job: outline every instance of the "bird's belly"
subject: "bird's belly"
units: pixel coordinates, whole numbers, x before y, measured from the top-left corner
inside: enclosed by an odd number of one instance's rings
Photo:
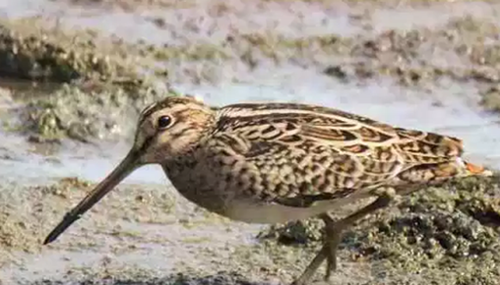
[[[219,169],[216,165],[212,166],[199,164],[195,169],[191,169],[185,170],[172,168],[165,171],[170,180],[174,186],[185,198],[203,208],[234,220],[250,223],[269,224],[305,219],[336,209],[351,202],[356,200],[361,195],[355,194],[330,200],[319,201],[307,207],[294,207],[268,201],[262,198],[258,193],[259,189],[253,188],[241,176],[235,175],[231,176],[231,180],[227,181],[223,169]],[[297,188],[294,192],[299,192],[298,186],[292,183],[287,186]],[[264,190],[267,191],[276,191],[276,189]],[[273,185],[264,185],[270,187]]]
[[[231,219],[248,223],[268,224],[281,223],[298,220],[306,219],[316,215],[315,207],[306,208],[292,207],[282,205],[273,203],[261,203],[250,200],[235,200],[226,207],[225,211],[221,214]]]
[[[329,211],[334,211],[357,200],[364,197],[357,197],[357,195],[341,199],[335,200],[320,201],[308,207],[292,207],[270,202],[265,202],[250,196],[229,196],[220,195],[220,192],[211,190],[205,188],[203,195],[193,195],[194,192],[184,191],[179,191],[182,195],[190,201],[207,210],[226,217],[232,220],[249,223],[266,224],[284,223],[292,221],[307,219]]]
[[[213,212],[234,220],[249,223],[267,224],[280,223],[307,218],[314,216],[314,207],[306,208],[291,207],[273,203],[269,203],[261,201],[250,196],[238,195],[234,192],[222,192],[215,189],[206,188],[190,189],[181,186],[176,188],[181,195],[191,202],[211,212]]]

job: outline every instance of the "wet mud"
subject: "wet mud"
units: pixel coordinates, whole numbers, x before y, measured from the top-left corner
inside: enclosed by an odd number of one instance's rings
[[[426,284],[433,281],[437,284],[496,284],[500,275],[498,254],[500,237],[499,176],[488,179],[479,179],[473,178],[449,183],[438,188],[425,189],[410,197],[406,197],[395,206],[367,218],[345,233],[341,247],[350,252],[348,260],[372,263],[372,273],[385,280],[383,284]],[[266,240],[270,239],[282,245],[295,246],[302,246],[321,241],[322,233],[322,223],[318,219],[304,222],[296,222],[272,227],[260,233],[260,237]]]
[[[284,225],[267,226],[238,223],[208,212],[186,201],[175,191],[158,167],[144,167],[128,178],[54,243],[43,247],[41,241],[63,215],[112,169],[130,146],[138,114],[147,104],[164,97],[189,93],[199,95],[210,104],[220,105],[244,101],[288,101],[316,103],[347,110],[400,126],[450,134],[464,139],[467,159],[500,170],[500,90],[500,5],[494,1],[302,1],[164,1],[69,1],[23,0],[13,4],[0,0],[0,220],[0,284],[287,284],[303,270],[321,245],[321,222],[315,219]],[[500,181],[498,174],[491,178],[472,178],[422,190],[365,219],[346,232],[339,253],[339,267],[330,284],[497,284],[500,279]],[[359,205],[352,205],[344,210],[347,214]],[[323,273],[321,269],[316,278],[319,285]]]

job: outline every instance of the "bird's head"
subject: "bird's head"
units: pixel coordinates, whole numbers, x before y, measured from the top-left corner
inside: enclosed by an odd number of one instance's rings
[[[149,106],[142,111],[138,121],[136,133],[133,146],[127,155],[117,167],[84,198],[79,204],[66,214],[64,218],[46,238],[44,244],[52,242],[74,222],[138,167],[148,164],[162,163],[184,155],[196,146],[214,123],[214,110],[191,96],[170,97]]]

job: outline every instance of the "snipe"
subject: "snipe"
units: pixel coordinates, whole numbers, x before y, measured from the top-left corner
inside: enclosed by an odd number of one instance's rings
[[[280,223],[317,216],[324,220],[326,237],[322,248],[294,284],[307,284],[323,261],[327,261],[326,280],[336,268],[336,250],[343,230],[361,218],[387,205],[396,195],[405,195],[425,185],[441,183],[452,178],[474,175],[490,175],[489,171],[462,160],[462,142],[454,137],[394,127],[363,117],[333,109],[311,105],[279,103],[230,105],[220,108],[209,107],[190,96],[171,97],[147,107],[140,116],[133,147],[116,169],[67,214],[45,240],[45,244],[52,242],[67,228],[135,169],[146,164],[159,163],[176,189],[189,200],[211,211],[232,219],[252,223]],[[335,221],[326,214],[340,206],[372,197],[374,201],[345,218]]]

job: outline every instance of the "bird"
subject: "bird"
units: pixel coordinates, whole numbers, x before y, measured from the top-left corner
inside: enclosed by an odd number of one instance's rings
[[[324,240],[321,248],[306,268],[291,284],[296,285],[309,284],[320,266],[326,261],[325,280],[329,280],[337,265],[337,249],[344,231],[362,218],[388,206],[395,198],[410,194],[425,186],[441,184],[452,179],[471,176],[492,176],[492,171],[463,159],[463,142],[455,137],[393,126],[369,118],[332,108],[309,104],[270,102],[248,102],[217,107],[206,104],[194,95],[169,96],[148,106],[140,112],[133,144],[129,152],[116,168],[79,202],[46,237],[44,245],[52,242],[134,170],[146,164],[159,164],[174,187],[186,199],[207,210],[237,221],[261,224],[275,224],[320,217],[324,222]],[[351,204],[364,199],[370,199],[366,205],[341,218],[335,219],[329,214],[342,206]]]

